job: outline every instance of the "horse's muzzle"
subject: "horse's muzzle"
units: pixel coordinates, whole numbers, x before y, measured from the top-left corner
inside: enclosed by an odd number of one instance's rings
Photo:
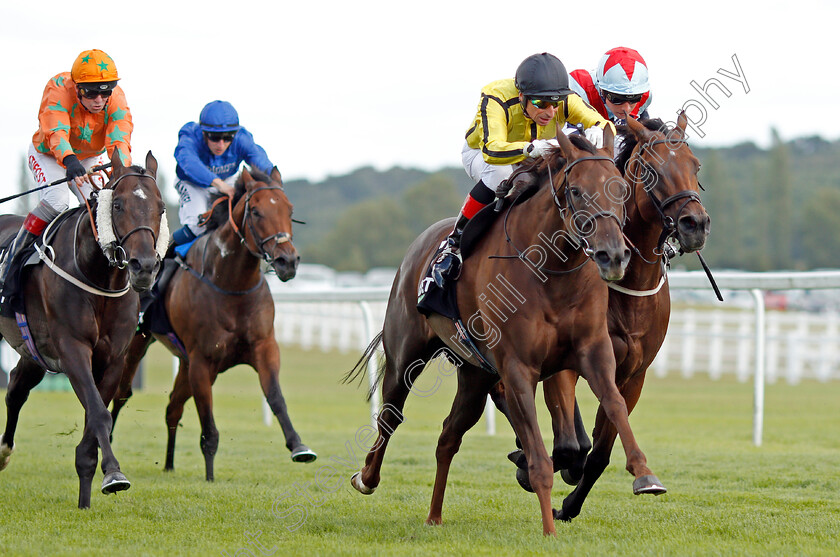
[[[281,281],[285,282],[294,278],[300,261],[300,257],[296,252],[291,253],[285,253],[279,256],[273,261],[272,265],[278,277]]]
[[[677,223],[677,228],[678,238],[681,249],[685,252],[693,252],[702,249],[710,232],[710,217],[704,212],[697,214],[687,214],[680,217]]]
[[[161,263],[157,257],[145,257],[143,258],[133,258],[128,261],[129,278],[132,289],[138,292],[146,292],[153,286],[155,277]]]
[[[630,250],[623,244],[614,248],[597,250],[592,256],[593,261],[598,265],[600,275],[603,280],[610,281],[616,281],[622,279],[631,256]]]

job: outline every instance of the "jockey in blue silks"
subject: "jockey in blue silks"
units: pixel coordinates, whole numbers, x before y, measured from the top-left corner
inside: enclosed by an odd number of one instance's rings
[[[264,172],[277,182],[283,184],[277,167],[269,160],[264,149],[255,142],[251,133],[239,124],[238,113],[231,104],[225,101],[216,100],[207,104],[201,111],[199,122],[189,122],[180,129],[178,145],[175,150],[177,183],[175,187],[179,194],[179,219],[182,227],[173,233],[174,243],[178,246],[190,243],[204,232],[199,223],[199,217],[209,209],[212,194],[219,192],[232,197],[240,166],[243,161],[252,167]]]

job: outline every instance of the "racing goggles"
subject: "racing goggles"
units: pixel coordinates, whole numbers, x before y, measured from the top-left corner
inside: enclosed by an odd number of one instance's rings
[[[605,91],[605,99],[612,104],[619,105],[628,103],[632,104],[636,104],[641,101],[643,94],[629,95],[624,95],[616,93]]]
[[[100,96],[104,99],[108,99],[112,94],[113,91],[110,89],[87,89],[81,86],[81,94],[84,98],[89,99],[95,99]]]
[[[236,132],[205,132],[205,136],[208,141],[216,143],[221,141],[228,142],[232,142]]]
[[[529,101],[531,105],[538,109],[543,110],[549,108],[557,108],[563,99],[556,101],[541,99],[530,98]]]

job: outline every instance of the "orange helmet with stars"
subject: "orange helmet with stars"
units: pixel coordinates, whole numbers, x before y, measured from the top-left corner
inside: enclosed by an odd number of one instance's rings
[[[86,83],[113,82],[117,81],[119,78],[116,66],[110,56],[101,50],[95,49],[84,51],[80,53],[73,64],[71,71],[71,77],[74,82],[78,84]]]

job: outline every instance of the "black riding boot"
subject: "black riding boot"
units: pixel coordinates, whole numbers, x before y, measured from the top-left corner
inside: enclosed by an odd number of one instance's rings
[[[434,263],[432,270],[432,276],[438,287],[443,288],[446,279],[457,280],[460,274],[462,259],[460,248],[462,234],[466,226],[470,219],[460,213],[454,228],[447,238],[445,247]]]
[[[21,227],[9,248],[0,266],[0,293],[3,290],[11,267],[14,260],[22,250],[32,245],[38,236],[27,230],[23,227]]]

